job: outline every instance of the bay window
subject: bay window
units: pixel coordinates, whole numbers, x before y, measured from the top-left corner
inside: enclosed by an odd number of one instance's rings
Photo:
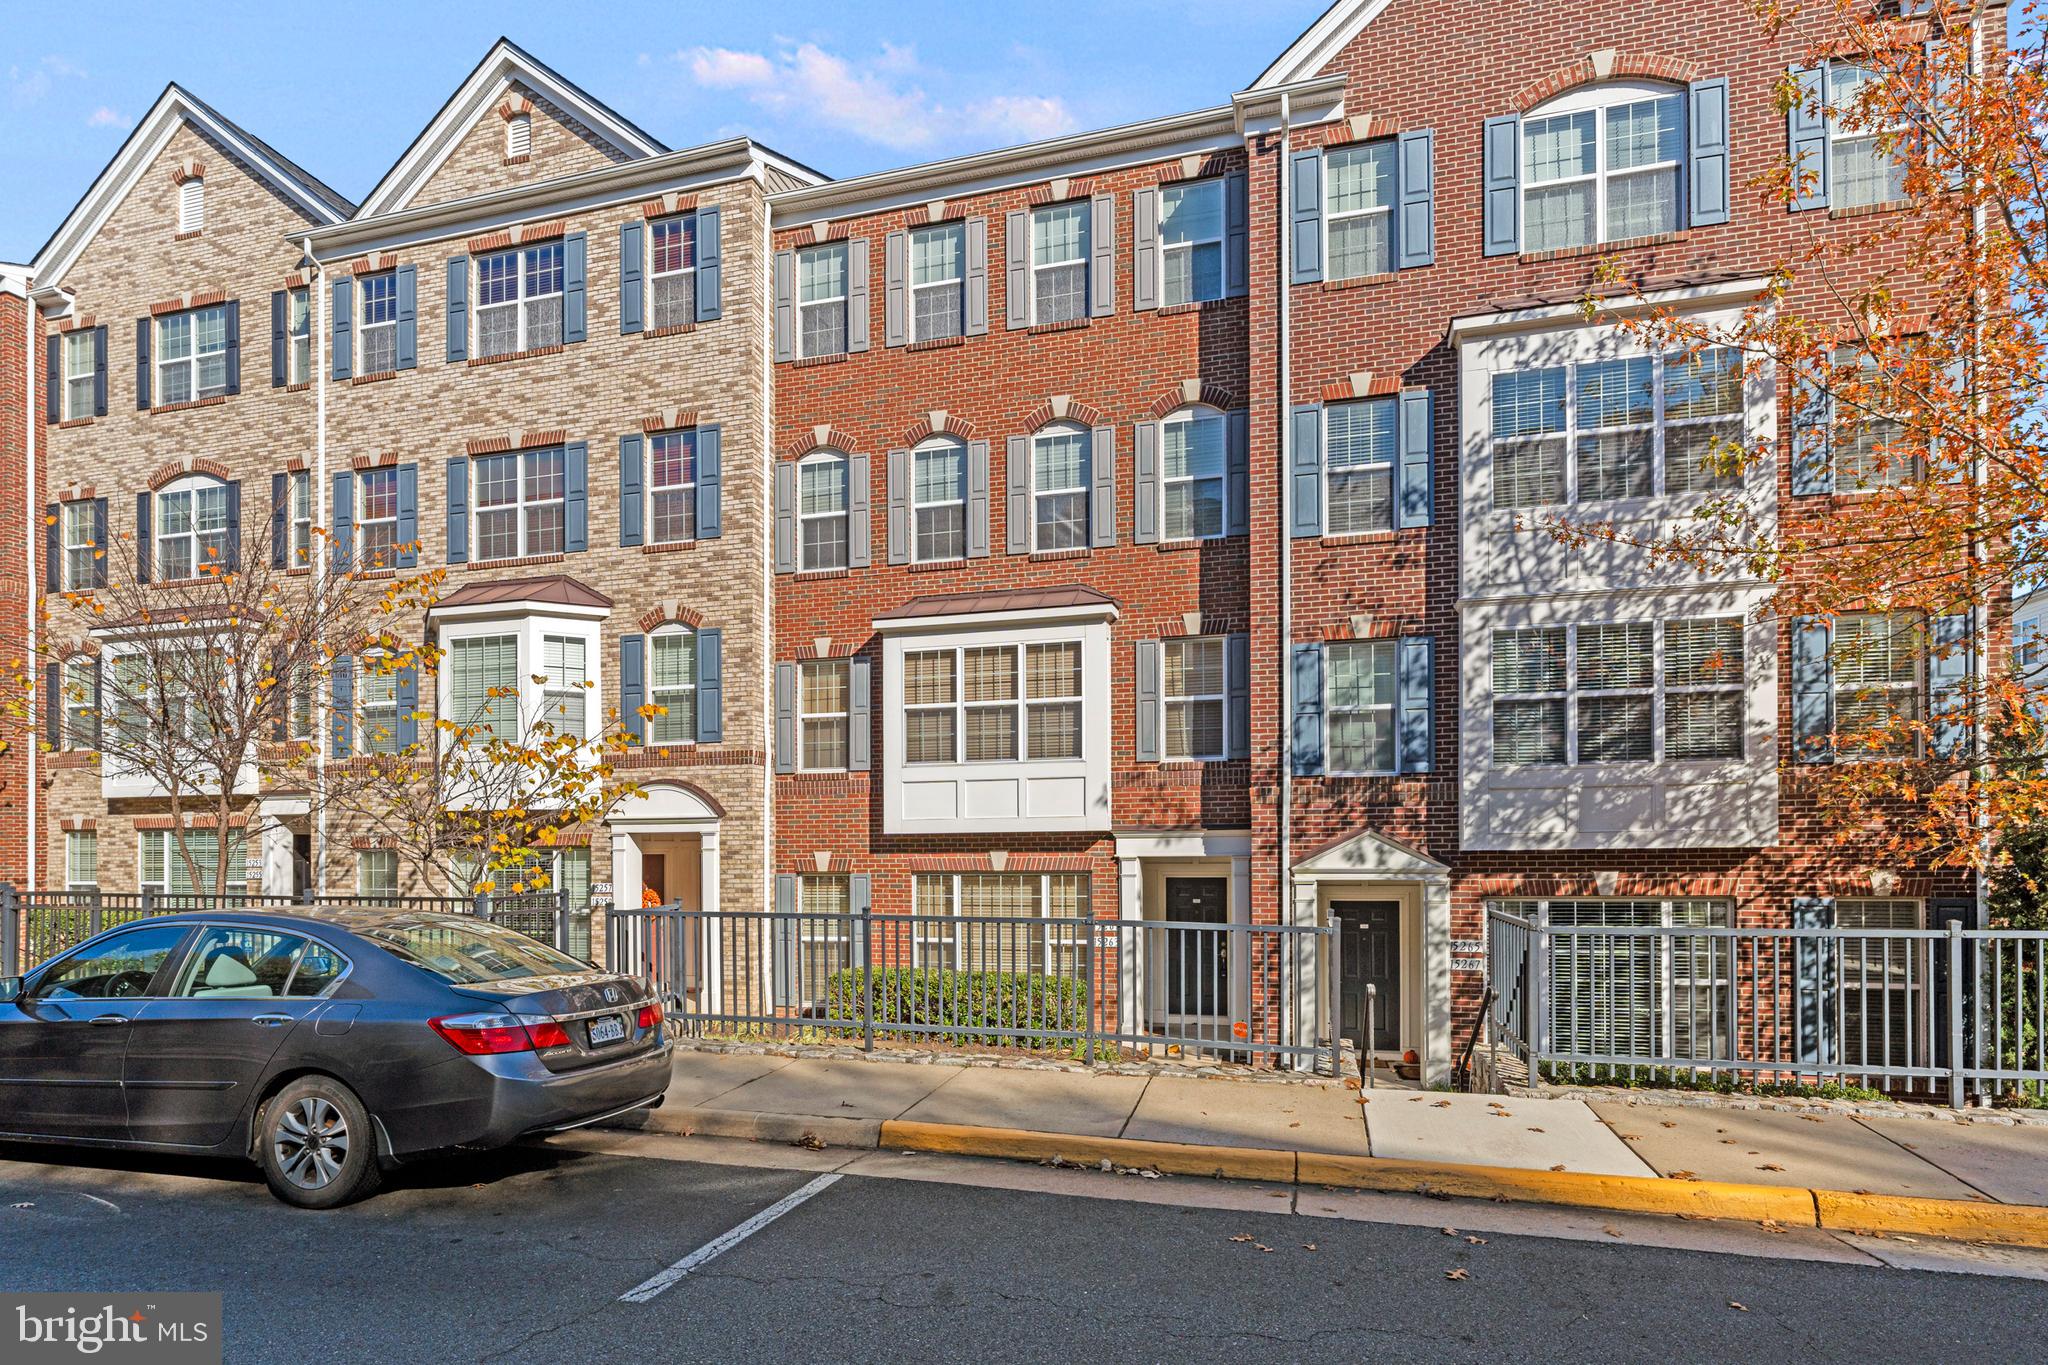
[[[1081,646],[1078,640],[909,650],[902,657],[904,762],[912,765],[1076,759],[1082,758],[1083,713]]]
[[[526,248],[497,252],[477,258],[476,355],[486,358],[554,346],[563,342],[564,298],[564,247],[557,241]]]
[[[1494,766],[1639,763],[1660,760],[1738,760],[1744,756],[1744,627],[1741,619],[1718,617],[1529,627],[1491,632]]]
[[[468,733],[455,739],[481,749],[495,738],[524,748],[545,744],[551,736],[588,740],[597,731],[591,700],[600,693],[599,661],[601,609],[537,603],[522,605],[508,615],[503,604],[475,604],[438,611],[440,644],[445,654],[439,677],[441,719]]]
[[[587,738],[589,734],[588,713],[589,680],[584,639],[578,636],[547,634],[542,637],[542,704],[541,719],[557,735]]]
[[[448,648],[451,706],[445,718],[470,733],[474,743],[487,744],[493,737],[513,744],[519,740],[518,705],[520,679],[519,666],[519,637],[515,633],[457,637]]]

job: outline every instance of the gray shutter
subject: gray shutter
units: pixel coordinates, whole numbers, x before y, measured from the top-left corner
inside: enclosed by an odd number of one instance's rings
[[[968,483],[966,517],[966,553],[969,558],[982,558],[990,555],[990,444],[987,440],[969,441],[967,449]]]
[[[331,562],[334,572],[349,572],[354,566],[352,521],[353,510],[354,477],[351,472],[343,471],[332,475],[330,501]]]
[[[1159,306],[1160,276],[1158,250],[1159,216],[1159,193],[1156,187],[1136,190],[1133,195],[1133,287],[1134,309],[1138,311],[1154,310]]]
[[[1135,644],[1135,762],[1158,762],[1160,758],[1161,716],[1161,654],[1159,641],[1142,639]]]
[[[1089,317],[1113,316],[1116,310],[1115,276],[1116,246],[1116,199],[1111,193],[1092,196],[1088,239],[1089,269]]]
[[[58,334],[51,334],[46,338],[45,377],[46,421],[52,425],[64,420],[62,391],[63,386],[62,339]]]
[[[446,360],[451,363],[463,362],[467,358],[468,324],[467,299],[470,261],[466,255],[448,259],[446,271]]]
[[[1323,465],[1322,446],[1324,407],[1319,404],[1296,405],[1291,414],[1292,450],[1290,459],[1291,505],[1290,535],[1296,538],[1313,538],[1323,534]]]
[[[413,265],[402,265],[396,270],[397,302],[397,342],[396,369],[409,370],[417,367],[417,268]]]
[[[797,888],[795,875],[779,874],[775,877],[774,902],[777,917],[773,922],[773,945],[771,954],[773,1002],[776,1007],[788,1008],[798,1005],[798,921],[793,918],[797,908]]]
[[[1226,414],[1226,479],[1225,500],[1226,535],[1243,535],[1248,533],[1249,509],[1248,446],[1248,411],[1238,410]]]
[[[1936,617],[1931,624],[1930,650],[1926,665],[1929,689],[1929,719],[1933,726],[1932,749],[1938,756],[1953,757],[1966,751],[1967,728],[1964,721],[1968,706],[1968,684],[1973,668],[1971,619],[1966,613]]]
[[[98,588],[108,587],[109,558],[108,498],[95,498],[94,503],[93,544],[99,552],[94,561],[93,570],[93,585]]]
[[[1823,1064],[1835,1059],[1834,1030],[1838,991],[1837,940],[1818,936],[1796,939],[1795,1023],[1799,1061],[1808,1064]],[[1836,903],[1833,898],[1807,897],[1792,901],[1791,928],[1807,930],[1827,930],[1837,927]]]
[[[93,328],[93,403],[95,416],[106,416],[108,409],[108,332],[105,324]]]
[[[888,563],[895,565],[908,564],[911,559],[911,523],[910,470],[911,452],[907,449],[895,449],[886,453],[886,487],[887,551]]]
[[[1812,375],[1797,373],[1793,381],[1791,489],[1795,495],[1822,495],[1834,492],[1832,451],[1835,410],[1833,395]]]
[[[643,222],[629,222],[621,225],[619,237],[620,248],[619,303],[620,334],[640,334],[645,329],[645,227]]]
[[[1795,212],[1829,207],[1831,168],[1828,143],[1828,120],[1825,108],[1826,90],[1826,65],[1793,69],[1791,73],[1798,96],[1787,112],[1788,157],[1793,173],[1793,187],[1788,209]]]
[[[904,346],[909,340],[908,313],[908,235],[905,230],[889,232],[885,238],[885,346],[891,348]]]
[[[872,715],[871,704],[872,674],[871,661],[867,656],[855,655],[848,659],[849,707],[847,765],[849,771],[867,771],[871,768]]]
[[[1243,632],[1226,636],[1226,689],[1227,701],[1226,718],[1227,756],[1232,759],[1243,759],[1249,756],[1250,691],[1249,636]]]
[[[864,454],[850,454],[846,457],[848,474],[848,512],[847,563],[849,568],[865,568],[871,564],[871,478],[869,457]]]
[[[1090,545],[1095,548],[1113,547],[1117,542],[1116,429],[1111,425],[1092,429],[1089,462],[1090,494]]]
[[[331,353],[331,377],[336,380],[350,379],[352,372],[352,330],[353,280],[345,277],[333,282],[331,293],[330,345]]]
[[[1397,186],[1399,214],[1396,226],[1396,269],[1406,269],[1430,265],[1435,261],[1434,214],[1433,133],[1430,128],[1402,132],[1397,139]]]
[[[1292,260],[1291,282],[1295,285],[1322,281],[1324,272],[1323,155],[1321,149],[1293,152],[1290,157],[1290,201],[1289,212]]]
[[[1433,397],[1428,389],[1403,389],[1398,397],[1397,444],[1399,450],[1397,525],[1403,528],[1430,526],[1433,519]]]
[[[151,407],[151,338],[153,323],[150,317],[142,317],[136,323],[135,372],[137,410],[148,411]]]
[[[644,494],[643,489],[644,457],[644,437],[639,434],[621,435],[619,449],[620,547],[635,547],[643,544]]]
[[[1160,428],[1158,423],[1139,423],[1135,429],[1134,481],[1134,544],[1156,544],[1160,538]]]
[[[722,317],[722,211],[717,205],[699,209],[696,215],[696,256],[697,266],[695,318],[698,322],[716,321]]]
[[[463,456],[448,460],[446,471],[446,521],[447,563],[452,564],[466,563],[468,557],[469,523],[467,500],[469,460]]]
[[[871,875],[867,874],[851,874],[848,878],[848,903],[850,915],[864,918],[871,913],[872,903]],[[848,927],[849,953],[852,966],[865,969],[868,965],[870,926],[861,920],[857,920]]]
[[[271,551],[270,560],[272,569],[283,569],[288,566],[290,537],[288,508],[290,477],[287,473],[273,473],[272,485],[271,528]]]
[[[987,218],[978,216],[965,220],[965,334],[969,336],[985,335],[989,330],[988,307],[988,265]]]
[[[1731,209],[1730,170],[1729,85],[1726,77],[1693,81],[1688,88],[1688,183],[1689,223],[1696,226],[1728,223]]]
[[[394,674],[397,712],[396,739],[400,749],[413,749],[419,742],[418,670],[416,665],[406,665],[396,670]]]
[[[1396,664],[1397,715],[1396,722],[1396,767],[1400,773],[1428,773],[1432,770],[1433,734],[1434,639],[1430,637],[1404,637],[1398,642]]]
[[[1006,504],[1007,552],[1011,555],[1030,554],[1032,547],[1031,438],[1026,436],[1010,436],[1007,441],[1006,462]]]
[[[564,300],[563,338],[566,345],[581,342],[587,337],[587,234],[578,232],[567,234],[563,240],[563,278]]]
[[[1011,211],[1006,216],[1006,293],[1007,327],[1010,331],[1029,327],[1031,314],[1029,214],[1024,211]]]
[[[286,291],[274,291],[271,295],[271,387],[283,387],[288,381],[288,324],[287,320],[288,296]]]
[[[1292,646],[1292,734],[1293,770],[1297,775],[1310,776],[1323,774],[1325,767],[1324,711],[1324,647],[1319,643],[1298,643]]]
[[[230,395],[240,394],[241,336],[239,318],[239,300],[230,300],[224,307],[225,338],[224,361],[226,393]]]
[[[151,518],[153,494],[143,491],[136,497],[135,544],[136,574],[138,583],[150,582],[153,543]]]
[[[860,353],[869,350],[871,311],[869,273],[869,244],[866,238],[849,241],[847,245],[847,275],[848,279],[846,339],[848,353]]]
[[[705,424],[697,429],[696,537],[701,540],[722,538],[722,426]]]
[[[397,568],[413,568],[417,566],[419,544],[418,519],[418,484],[416,464],[406,463],[398,467],[397,550]]]
[[[1519,182],[1520,153],[1519,114],[1509,114],[1486,119],[1483,126],[1483,251],[1486,256],[1512,255],[1519,253],[1521,238],[1521,200]]]
[[[565,473],[565,551],[570,554],[588,551],[588,467],[587,442],[567,442],[564,461]]]
[[[1831,652],[1832,629],[1830,623],[1818,618],[1799,618],[1791,624],[1792,713],[1795,762],[1822,763],[1832,761],[1833,687]]]
[[[346,654],[338,654],[332,661],[330,668],[331,687],[330,752],[333,758],[345,758],[351,756],[353,749],[353,731],[354,659]]]
[[[697,692],[696,741],[701,744],[723,743],[722,674],[722,629],[704,628],[696,631],[696,680]]]
[[[796,771],[796,734],[797,666],[792,663],[777,663],[774,668],[773,697],[773,754],[774,772],[789,773]]]
[[[795,260],[793,251],[782,251],[775,254],[773,269],[774,307],[774,355],[776,363],[786,363],[795,360]]]
[[[646,719],[641,712],[646,703],[645,676],[646,636],[639,634],[628,634],[620,638],[620,708],[622,725],[633,740],[644,744],[646,740]]]
[[[790,461],[780,461],[775,464],[773,477],[774,499],[774,562],[776,573],[794,573],[797,565],[796,522],[796,465]]]
[[[1225,296],[1241,296],[1248,293],[1249,279],[1248,176],[1243,172],[1232,172],[1224,178],[1225,216]]]

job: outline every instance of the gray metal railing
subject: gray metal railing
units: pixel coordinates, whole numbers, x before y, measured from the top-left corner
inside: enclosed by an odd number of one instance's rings
[[[695,1035],[856,1041],[871,1050],[878,1038],[1034,1049],[1098,1062],[1132,1054],[1233,1059],[1278,1058],[1335,1073],[1340,1042],[1338,942],[1330,928],[1070,918],[688,910],[672,907],[607,911],[606,961],[615,970],[644,977],[669,1001],[680,1028]]]

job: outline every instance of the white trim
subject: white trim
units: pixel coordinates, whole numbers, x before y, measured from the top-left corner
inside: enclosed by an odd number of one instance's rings
[[[452,607],[437,605],[431,609],[430,615],[434,621],[470,621],[531,616],[542,616],[578,620],[605,620],[611,615],[611,608],[526,599],[460,605]]]
[[[1020,611],[995,611],[912,618],[871,620],[871,629],[877,634],[899,634],[935,631],[952,631],[983,627],[1021,626],[1073,621],[1117,620],[1120,613],[1112,603],[1101,603],[1062,607],[1051,607]]]
[[[969,504],[969,451],[967,442],[951,435],[938,435],[923,441],[909,452],[908,488],[911,564],[963,563],[967,558],[967,544]],[[958,554],[925,556],[921,553],[920,512],[957,506],[960,513],[960,550]],[[919,500],[918,466],[920,457],[950,451],[958,456],[958,496],[929,501]]]
[[[1270,64],[1248,88],[1252,91],[1267,91],[1315,76],[1333,59],[1388,6],[1391,0],[1338,0]]]
[[[1456,344],[1492,334],[1528,329],[1601,326],[1621,317],[1640,315],[1665,306],[1704,307],[1720,304],[1738,305],[1756,301],[1770,285],[1768,277],[1746,276],[1699,286],[1684,286],[1598,301],[1593,319],[1586,319],[1584,303],[1540,304],[1454,318],[1447,329],[1447,339]]]
[[[1252,856],[1253,836],[1250,831],[1200,830],[1182,832],[1120,833],[1115,836],[1115,856],[1119,859],[1169,859],[1182,861]]]

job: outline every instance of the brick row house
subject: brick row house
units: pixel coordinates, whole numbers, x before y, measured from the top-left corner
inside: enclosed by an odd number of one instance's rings
[[[1208,110],[836,181],[743,139],[675,152],[502,41],[361,205],[352,205],[173,86],[31,269],[54,378],[38,467],[65,538],[179,493],[227,481],[293,526],[330,523],[355,548],[419,544],[393,571],[446,566],[448,592],[421,626],[452,651],[443,689],[492,666],[540,693],[587,681],[601,706],[668,708],[642,728],[645,795],[556,859],[561,882],[595,899],[810,914],[787,953],[754,939],[734,966],[766,1009],[802,1011],[849,952],[831,916],[865,911],[1044,920],[994,947],[1005,968],[1047,960],[1085,918],[1336,927],[1345,979],[1289,981],[1244,956],[1118,982],[1120,1030],[1208,1020],[1285,1043],[1338,1007],[1348,1036],[1397,1053],[1439,1080],[1474,1022],[1490,904],[1580,924],[1922,924],[1969,909],[1965,878],[1861,865],[1830,847],[1797,771],[1881,692],[1888,706],[1923,707],[1952,677],[1901,650],[1882,679],[1832,661],[1890,624],[1847,617],[1828,630],[1772,616],[1770,583],[1686,574],[1620,546],[1568,550],[1529,523],[1560,511],[1667,530],[1728,485],[1715,440],[1777,441],[1780,457],[1741,477],[1784,525],[1821,517],[1873,477],[1867,449],[1795,443],[1794,402],[1768,368],[1730,353],[1662,355],[1578,303],[1614,267],[1655,305],[1710,318],[1748,307],[1778,260],[1898,198],[1892,170],[1870,138],[1777,102],[1787,76],[1846,100],[1860,74],[1851,56],[1807,69],[1801,35],[1766,36],[1736,0],[1655,13],[1596,3],[1567,29],[1521,5],[1456,18],[1426,0],[1341,0],[1249,86]],[[102,883],[148,878],[152,811],[62,748],[42,760],[35,877],[53,885],[93,838]],[[252,340],[224,395],[164,386],[168,318]],[[384,878],[371,831],[331,831],[312,879],[338,890]],[[365,704],[430,713],[452,698],[368,697],[342,685],[314,709],[344,763]],[[1762,202],[1755,180],[1791,148],[1824,172],[1797,211]],[[1679,1027],[1671,1002],[1626,999],[1629,963],[1613,963],[1610,1007],[1659,1032]],[[899,945],[903,961],[966,964],[975,938],[967,927]],[[265,838],[309,840],[288,793],[263,793]],[[204,184],[204,227],[179,225],[191,184]]]

